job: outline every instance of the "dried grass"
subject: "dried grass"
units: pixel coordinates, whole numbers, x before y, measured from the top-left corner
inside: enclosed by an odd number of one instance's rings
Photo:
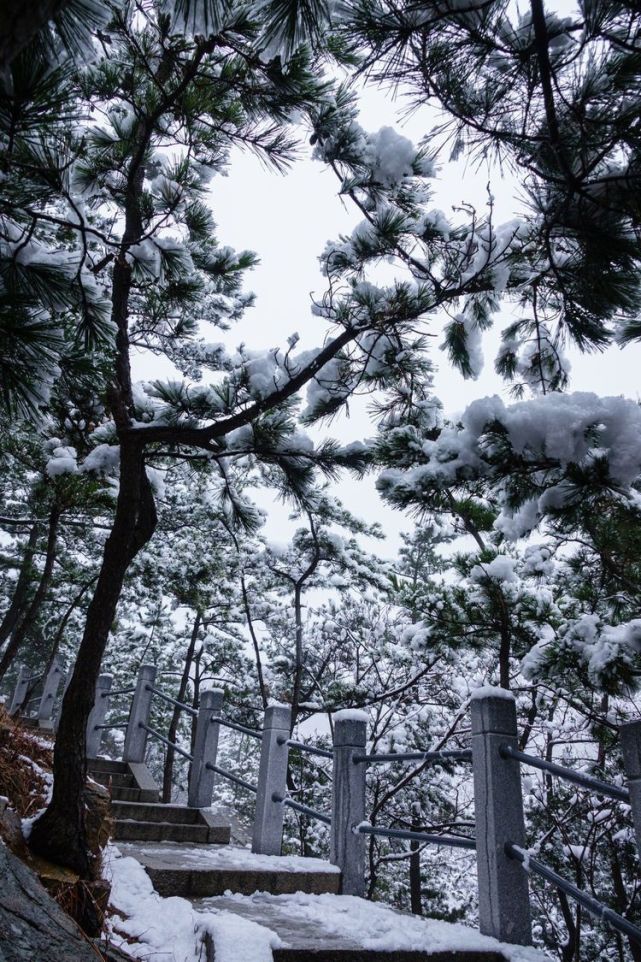
[[[53,747],[40,731],[36,732],[25,727],[12,719],[4,708],[0,706],[0,794],[8,798],[11,806],[22,818],[30,816],[43,807],[46,801],[46,781],[38,772],[38,767],[48,773],[52,771]]]

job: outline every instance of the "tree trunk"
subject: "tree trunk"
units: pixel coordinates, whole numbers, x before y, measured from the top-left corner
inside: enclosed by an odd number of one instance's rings
[[[4,676],[34,625],[46,598],[51,580],[56,555],[58,530],[60,518],[60,510],[55,504],[51,509],[49,520],[45,564],[35,593],[26,611],[15,628],[0,662],[0,680]]]
[[[29,844],[34,851],[87,877],[91,875],[93,867],[86,839],[84,792],[86,776],[86,724],[95,699],[95,689],[103,656],[127,569],[132,560],[153,535],[157,520],[154,499],[144,466],[142,443],[124,438],[121,444],[120,486],[113,527],[105,546],[102,565],[93,597],[88,609],[85,628],[72,677],[64,698],[54,753],[54,785],[51,803],[45,812],[34,824]]]
[[[49,651],[45,674],[48,674],[58,653],[63,636],[68,622],[71,616],[82,600],[89,588],[97,582],[98,574],[84,584],[74,598],[61,619]]]
[[[291,730],[293,731],[295,727],[299,711],[303,663],[303,632],[302,609],[302,587],[299,581],[295,584],[294,597],[295,627],[295,653],[294,680],[292,693],[291,716]]]
[[[197,611],[185,660],[177,698],[179,702],[184,702],[186,695],[195,648],[201,621],[201,613]],[[163,774],[162,801],[165,805],[171,802],[172,781],[175,752],[173,748],[168,745],[165,761]],[[182,710],[178,706],[174,706],[168,734],[169,741],[174,742],[176,738],[180,716]]]
[[[192,706],[196,712],[198,711],[200,704],[201,669],[200,665],[203,652],[203,648],[200,648],[193,660],[194,668],[193,693]],[[195,749],[197,726],[197,717],[192,715],[191,720],[190,747],[190,754],[194,755]]]
[[[417,841],[410,841],[410,848],[412,852],[409,861],[409,873],[411,908],[411,912],[416,915],[422,915],[421,869],[420,866],[420,843]],[[420,802],[414,802],[412,808],[412,831],[420,831],[421,827],[421,809]]]
[[[36,522],[30,530],[12,599],[9,607],[0,623],[0,646],[4,643],[13,631],[26,607],[30,585],[33,579],[33,560],[41,527],[40,522]]]

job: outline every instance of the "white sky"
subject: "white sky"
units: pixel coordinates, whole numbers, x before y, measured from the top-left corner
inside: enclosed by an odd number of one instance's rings
[[[326,287],[317,260],[327,241],[352,230],[362,216],[337,197],[338,182],[333,174],[309,156],[301,158],[285,176],[264,167],[254,155],[235,151],[228,176],[212,181],[211,202],[220,241],[237,249],[250,248],[258,254],[262,263],[248,275],[247,286],[257,294],[256,304],[226,338],[233,347],[244,341],[252,350],[286,345],[287,336],[297,331],[301,338],[300,348],[319,346],[323,333],[321,322],[310,313],[310,294],[322,295]],[[572,366],[570,389],[639,398],[639,373],[641,369],[641,344],[612,349],[601,354],[585,355],[568,350]],[[502,180],[499,172],[476,171],[462,160],[444,165],[435,184],[434,204],[448,213],[451,206],[466,201],[481,209],[487,201],[486,186],[489,179],[495,200],[495,222],[500,223],[515,215],[516,205],[514,184]],[[435,393],[442,401],[446,415],[458,412],[476,398],[498,393],[508,401],[508,389],[493,371],[493,361],[503,324],[499,314],[494,328],[484,338],[485,367],[477,381],[466,381],[448,363],[435,341],[433,359],[439,366],[435,381]],[[397,552],[401,532],[411,530],[412,520],[382,504],[374,488],[374,476],[363,481],[343,480],[338,487],[339,496],[356,515],[383,524],[388,540],[376,549],[389,557]],[[388,90],[368,88],[362,97],[360,123],[370,131],[390,124],[417,143],[431,128],[434,115],[426,110],[415,113],[404,123],[400,101],[395,103]],[[350,417],[334,421],[326,432],[345,442],[369,436],[374,432],[363,401],[353,403]],[[256,500],[270,511],[265,535],[281,542],[286,539],[288,510],[260,492]],[[135,367],[136,376],[144,378],[163,376],[154,361],[140,359]],[[437,323],[433,332],[441,334]]]

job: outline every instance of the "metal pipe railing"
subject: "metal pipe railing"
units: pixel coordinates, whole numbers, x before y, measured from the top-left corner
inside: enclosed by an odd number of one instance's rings
[[[618,800],[630,802],[630,794],[627,789],[611,785],[591,776],[573,770],[541,758],[524,753],[506,744],[499,746],[499,752],[502,758],[513,760],[557,776],[565,780],[591,790],[599,794]]]
[[[160,733],[140,721],[139,725],[152,736],[158,739],[166,745],[170,747],[186,758],[190,761],[193,761],[193,756],[189,753],[167,738]]]
[[[217,723],[223,726],[250,736],[258,740],[262,740],[262,734],[260,731],[252,729],[240,724],[218,717],[212,717],[212,723]]]
[[[196,717],[198,713],[196,709],[177,700],[151,685],[146,685],[145,690],[149,691],[156,695],[166,702],[180,708],[195,717]]]
[[[331,826],[331,817],[320,812],[302,803],[296,801],[288,797],[281,796],[276,793],[272,793],[272,801],[276,803],[281,803],[312,818],[322,822]]]
[[[472,751],[467,749],[447,750],[418,752],[375,754],[357,754],[353,756],[353,763],[378,764],[393,762],[428,761],[472,761]]]
[[[505,849],[508,856],[520,862],[526,872],[531,872],[545,879],[564,892],[585,908],[589,913],[602,920],[637,943],[641,946],[641,929],[631,923],[625,918],[570,882],[542,863],[518,846],[507,842]]]
[[[277,741],[279,745],[287,744],[289,747],[294,748],[303,752],[326,758],[332,759],[334,755],[332,751],[301,743],[292,739],[278,738]]]
[[[470,849],[476,849],[476,840],[472,838],[432,834],[407,830],[380,828],[361,824],[353,831],[362,834],[408,840],[459,848]]]
[[[258,791],[257,787],[246,781],[240,777],[223,769],[218,766],[208,762],[206,764],[206,768],[242,787],[254,793]]]
[[[101,692],[100,695],[101,698],[109,698],[121,695],[126,695],[135,693],[135,687],[132,687],[115,690],[109,690]]]

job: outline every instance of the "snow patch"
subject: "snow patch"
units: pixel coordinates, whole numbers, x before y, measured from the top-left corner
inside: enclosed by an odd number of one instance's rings
[[[502,688],[489,685],[485,685],[474,689],[471,695],[471,700],[479,700],[491,697],[498,698],[514,702],[515,700],[514,695],[509,691]]]
[[[333,713],[333,717],[334,721],[351,721],[368,722],[368,715],[365,711],[358,709],[351,709],[343,709]]]
[[[452,953],[468,951],[501,953],[506,962],[545,962],[546,957],[534,948],[503,944],[463,925],[412,916],[383,905],[352,896],[295,894],[291,895],[271,896],[263,892],[250,897],[227,894],[226,898],[246,904],[254,901],[259,908],[267,906],[286,917],[299,919],[307,925],[318,927],[320,937],[325,933],[359,944],[366,951],[395,953],[408,952]],[[223,956],[225,962],[242,962],[237,955]]]

